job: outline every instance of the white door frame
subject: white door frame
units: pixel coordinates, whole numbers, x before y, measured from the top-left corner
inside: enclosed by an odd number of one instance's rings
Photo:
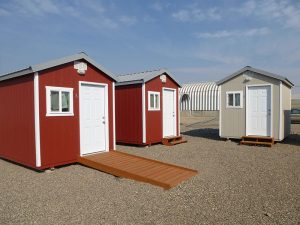
[[[173,88],[169,88],[163,87],[162,90],[163,91],[162,94],[162,118],[163,121],[164,112],[164,100],[163,98],[164,94],[164,90],[169,90],[174,91],[174,106],[175,110],[174,108],[175,120],[175,129],[174,127],[175,131],[175,135],[178,135],[177,130],[177,124],[178,122],[177,113],[178,115],[177,110],[177,99],[176,101],[177,95],[177,90]],[[164,134],[164,120],[163,122],[162,120],[163,135],[163,137],[165,137]]]
[[[270,99],[271,103],[270,106],[271,110],[270,121],[270,137],[273,137],[273,84],[268,84],[268,83],[266,84],[262,84],[246,85],[246,103],[245,107],[246,119],[246,136],[249,135],[249,114],[248,110],[249,100],[249,87],[259,87],[270,86]]]
[[[79,136],[80,144],[80,156],[83,156],[82,151],[82,145],[81,136],[82,138],[81,131],[81,126],[82,128],[81,122],[82,124],[81,116],[82,112],[81,111],[81,97],[82,89],[81,91],[82,85],[83,84],[85,84],[97,86],[101,86],[105,88],[105,119],[106,117],[105,128],[106,137],[105,144],[105,150],[100,152],[105,152],[109,151],[109,124],[108,105],[108,84],[104,83],[89,82],[83,81],[79,81],[79,121],[79,130],[80,138]],[[99,152],[95,152],[98,153],[100,153]],[[92,154],[94,154],[93,152]]]

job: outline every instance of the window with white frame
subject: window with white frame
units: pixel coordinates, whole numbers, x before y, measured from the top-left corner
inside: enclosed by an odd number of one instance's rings
[[[241,91],[232,91],[230,92],[226,92],[226,107],[229,108],[243,108],[243,92]]]
[[[160,110],[160,92],[156,92],[150,91],[148,93],[148,110],[151,111],[156,111]]]
[[[46,102],[47,112],[46,116],[73,116],[73,88],[58,87],[46,86]]]

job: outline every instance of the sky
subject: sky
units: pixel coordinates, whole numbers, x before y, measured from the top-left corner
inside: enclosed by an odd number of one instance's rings
[[[0,0],[0,74],[6,73],[50,60],[74,54],[82,51],[86,53],[97,62],[115,74],[124,74],[162,68],[167,68],[180,83],[187,83],[207,81],[217,81],[233,73],[247,65],[288,77],[296,86],[300,86],[300,1],[296,0],[218,0],[187,1],[183,0],[161,1],[137,0],[12,0],[6,1]],[[300,88],[294,88],[294,93],[300,93]]]

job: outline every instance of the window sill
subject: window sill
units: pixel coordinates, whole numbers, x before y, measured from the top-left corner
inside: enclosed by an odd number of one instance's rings
[[[46,117],[50,117],[63,116],[74,116],[74,113],[50,113],[52,114],[48,113],[47,112]]]
[[[226,106],[226,108],[231,109],[242,109],[244,107],[238,106]]]
[[[160,109],[148,109],[148,111],[160,111]]]

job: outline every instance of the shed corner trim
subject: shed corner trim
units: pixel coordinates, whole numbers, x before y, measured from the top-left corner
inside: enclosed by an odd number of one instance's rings
[[[39,74],[40,73],[36,72],[34,74],[34,110],[35,128],[35,144],[36,162],[36,167],[41,167],[41,157],[40,138],[40,123],[39,98]]]
[[[142,125],[143,135],[142,139],[143,139],[142,141],[145,145],[146,141],[146,104],[145,83],[143,83],[142,86]]]

